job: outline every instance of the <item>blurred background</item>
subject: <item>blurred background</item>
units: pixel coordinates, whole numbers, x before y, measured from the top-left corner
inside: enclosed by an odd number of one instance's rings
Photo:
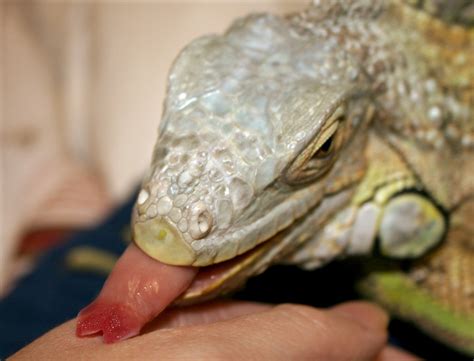
[[[18,276],[28,270],[37,254],[63,238],[66,233],[90,227],[102,220],[136,188],[149,162],[157,131],[166,84],[167,71],[180,49],[196,37],[210,33],[223,32],[235,18],[254,12],[288,13],[304,8],[309,0],[215,1],[149,1],[145,2],[107,1],[47,1],[7,0],[0,3],[1,52],[0,63],[0,107],[1,111],[0,148],[1,169],[0,182],[0,294],[6,294]]]

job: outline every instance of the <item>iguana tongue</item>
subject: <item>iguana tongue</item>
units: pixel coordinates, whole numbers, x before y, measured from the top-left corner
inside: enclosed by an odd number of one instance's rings
[[[96,300],[80,312],[77,319],[76,334],[81,337],[95,334],[102,333],[104,342],[111,343],[137,335],[145,324],[157,316],[160,312],[189,287],[197,273],[198,268],[173,266],[167,265],[152,259],[132,244],[118,261]]]

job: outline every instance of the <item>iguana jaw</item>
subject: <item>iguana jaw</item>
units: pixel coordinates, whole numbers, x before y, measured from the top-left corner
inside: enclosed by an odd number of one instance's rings
[[[217,264],[205,267],[201,267],[196,278],[191,285],[185,292],[176,302],[178,304],[188,304],[212,298],[217,294],[228,292],[237,288],[256,271],[256,266],[261,258],[266,253],[273,247],[282,241],[282,237],[283,231],[263,243],[255,248],[233,259]]]
[[[297,220],[293,224],[251,250],[237,257],[222,263],[201,268],[196,278],[191,285],[175,303],[180,304],[189,304],[206,300],[224,294],[229,293],[244,285],[247,279],[262,272],[271,265],[279,262],[287,255],[303,244],[315,231],[323,226],[327,220],[349,200],[353,193],[353,187],[349,187],[337,194],[323,197],[317,205],[303,217]]]
[[[181,298],[181,302],[192,302],[197,299],[209,298],[216,293],[222,293],[222,288],[231,284],[231,289],[235,288],[249,277],[256,272],[256,267],[261,259],[275,248],[291,231],[293,225],[299,221],[289,217],[284,227],[273,231],[268,238],[260,238],[253,241],[258,245],[236,256],[218,263],[211,263],[200,266],[198,275],[190,287]],[[134,222],[133,238],[136,245],[145,253],[158,261],[170,264],[190,264],[195,261],[196,256],[193,251],[185,241],[179,231],[163,219],[159,218],[146,223]],[[239,243],[249,244],[248,240],[242,239]],[[264,223],[260,218],[256,223]],[[259,224],[250,224],[255,228]],[[227,238],[232,238],[232,235],[227,235]],[[136,209],[134,213],[136,219]]]
[[[267,197],[257,198],[254,202],[240,217],[241,221],[237,221],[229,229],[221,230],[217,229],[204,239],[205,244],[213,245],[200,253],[191,247],[186,237],[177,227],[165,218],[160,216],[144,221],[138,220],[138,212],[134,210],[133,231],[133,238],[138,247],[151,257],[164,263],[184,266],[191,265],[200,267],[207,266],[229,260],[254,248],[290,226],[298,219],[302,217],[319,202],[324,192],[323,184],[317,183],[301,189],[288,195],[284,194],[273,194]],[[283,198],[280,202],[270,208],[260,217],[253,220],[252,214],[254,208],[264,207],[268,197]]]

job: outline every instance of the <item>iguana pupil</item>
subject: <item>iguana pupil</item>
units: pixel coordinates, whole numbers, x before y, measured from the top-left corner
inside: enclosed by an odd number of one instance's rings
[[[327,139],[320,148],[315,154],[315,156],[323,158],[327,156],[330,152],[332,149],[333,139],[334,135],[333,135]]]

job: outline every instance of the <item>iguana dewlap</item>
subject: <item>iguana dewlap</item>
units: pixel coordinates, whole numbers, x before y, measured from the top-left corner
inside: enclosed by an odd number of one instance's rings
[[[267,14],[253,15],[237,20],[225,34],[201,37],[186,47],[176,60],[170,72],[164,113],[150,168],[136,202],[133,217],[134,244],[120,260],[96,301],[78,315],[78,336],[102,332],[107,342],[138,334],[140,327],[180,296],[179,303],[201,300],[231,291],[272,264],[285,261],[311,269],[343,256],[380,254],[397,259],[413,259],[425,255],[444,242],[440,249],[455,244],[467,252],[467,259],[457,271],[460,296],[444,303],[432,282],[409,280],[417,287],[440,298],[441,305],[467,321],[467,332],[457,335],[450,325],[447,337],[444,321],[404,314],[422,326],[434,321],[441,331],[432,333],[462,350],[474,350],[474,336],[468,332],[474,307],[469,289],[473,247],[473,234],[453,232],[451,217],[461,229],[470,222],[467,214],[458,211],[474,201],[474,123],[473,119],[474,79],[474,34],[467,1],[457,1],[454,9],[441,1],[433,3],[429,15],[422,3],[405,4],[397,1],[317,1],[304,12],[282,18]],[[393,309],[398,307],[385,297],[379,299]],[[420,261],[431,272],[430,261]]]

